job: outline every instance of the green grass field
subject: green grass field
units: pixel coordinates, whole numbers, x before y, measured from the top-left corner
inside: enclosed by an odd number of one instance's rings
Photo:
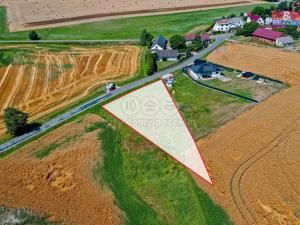
[[[242,12],[246,12],[252,10],[256,5],[247,5],[249,6],[244,6],[206,10],[190,12],[162,15],[135,17],[95,22],[52,28],[38,30],[39,35],[44,39],[53,40],[57,39],[61,40],[63,39],[68,40],[73,39],[78,40],[83,39],[138,39],[141,31],[145,28],[154,35],[162,34],[169,37],[175,34],[183,34],[193,29],[203,25],[212,24],[213,20],[224,16],[228,16],[234,13],[238,15]],[[4,7],[0,7],[0,39],[21,40],[28,39],[28,32],[20,32],[8,33],[8,29],[6,25],[6,10]],[[259,4],[268,7],[271,4]]]
[[[216,128],[223,124],[225,122],[233,118],[232,113],[228,113],[228,108],[229,106],[232,112],[238,112],[242,108],[249,104],[236,98],[230,97],[226,95],[210,90],[198,85],[189,78],[179,73],[176,75],[175,86],[170,90],[178,105],[187,123],[191,129],[194,136],[198,138],[206,135]]]
[[[266,84],[260,84],[253,80],[247,80],[240,78],[236,76],[240,73],[238,72],[229,70],[225,70],[221,73],[223,73],[225,77],[232,79],[232,80],[225,82],[222,81],[218,79],[200,81],[211,86],[225,90],[246,97],[261,101],[262,100],[264,100],[269,97],[273,94],[281,90],[285,87],[283,84],[269,82]]]

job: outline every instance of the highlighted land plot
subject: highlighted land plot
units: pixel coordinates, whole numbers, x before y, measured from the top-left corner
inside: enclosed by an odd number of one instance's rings
[[[203,160],[192,136],[168,91],[163,82],[161,80],[136,90],[113,101],[103,106],[103,108],[114,116],[150,141],[177,161],[212,185],[212,182],[206,168]]]

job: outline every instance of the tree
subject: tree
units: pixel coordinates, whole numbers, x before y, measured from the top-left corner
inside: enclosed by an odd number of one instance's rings
[[[186,57],[188,57],[192,56],[192,52],[191,54],[192,50],[192,47],[190,46],[189,45],[186,49]]]
[[[246,23],[242,29],[238,31],[237,31],[236,35],[239,36],[241,35],[246,36],[251,36],[254,31],[259,27],[259,24],[256,22],[249,22],[251,23]]]
[[[267,17],[271,17],[272,15],[272,9],[270,8],[266,8],[265,11],[265,16]]]
[[[152,52],[148,51],[146,53],[145,60],[146,58],[147,68],[146,73],[148,76],[153,74],[153,73],[157,71],[157,67],[156,58],[157,58],[155,53],[150,53]]]
[[[255,7],[252,11],[252,14],[257,15],[263,18],[266,18],[266,12],[264,7],[259,6]]]
[[[289,5],[287,1],[282,1],[284,2],[280,2],[277,7],[277,10],[284,11],[290,10],[289,9]]]
[[[30,40],[35,41],[36,40],[40,40],[40,38],[36,32],[35,31],[31,31],[29,34],[29,36]]]
[[[191,47],[193,51],[196,51],[198,50],[203,46],[201,45],[205,43],[202,43],[201,39],[196,38],[198,39],[193,40]]]
[[[145,46],[149,46],[151,44],[153,37],[154,36],[150,35],[152,34],[146,31],[148,30],[144,29],[141,34],[140,37],[140,41],[141,45]]]
[[[169,41],[172,48],[175,49],[185,49],[186,47],[186,42],[183,36],[179,35],[174,35],[176,36],[172,36]]]
[[[236,14],[232,13],[229,17],[232,18],[236,17]]]
[[[4,122],[9,134],[13,135],[17,135],[22,133],[28,126],[28,114],[18,110],[18,109],[11,107],[4,109]]]
[[[297,31],[297,27],[295,26],[288,26],[285,28],[281,28],[277,29],[277,31],[282,32],[286,34],[291,36],[296,39],[299,38],[299,32]]]

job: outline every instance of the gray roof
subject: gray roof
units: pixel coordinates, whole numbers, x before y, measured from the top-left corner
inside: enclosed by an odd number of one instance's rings
[[[285,37],[281,37],[277,38],[277,41],[279,41],[284,44],[293,44],[294,42],[293,38],[290,36],[283,36]]]
[[[159,50],[155,51],[158,57],[161,58],[176,58],[180,55],[179,54],[178,50]]]
[[[208,76],[212,74],[210,73],[216,72],[220,72],[224,69],[221,69],[221,68],[206,62],[205,63],[197,64],[194,65],[189,68],[196,74],[200,74],[204,76]]]
[[[156,45],[157,45],[164,49],[166,48],[167,42],[169,40],[165,39],[162,35],[159,35],[153,42],[151,48],[152,48]]]

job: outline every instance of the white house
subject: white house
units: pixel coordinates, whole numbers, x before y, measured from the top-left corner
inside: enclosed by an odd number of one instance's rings
[[[238,17],[233,17],[235,18],[224,19],[216,21],[216,22],[212,29],[214,31],[228,32],[230,30],[240,28],[244,26],[244,22],[242,18]]]
[[[253,15],[252,13],[247,13],[247,23],[253,22],[257,22],[260,26],[264,26],[264,22],[265,23],[263,18],[257,15]]]
[[[267,17],[265,20],[265,25],[268,26],[271,24],[272,24],[272,17]]]
[[[161,35],[159,35],[153,42],[151,46],[151,50],[155,51],[156,50],[165,50],[167,46],[168,40]]]
[[[280,37],[276,39],[276,46],[283,47],[289,47],[294,46],[294,39],[290,36],[282,36],[284,37]]]
[[[228,32],[230,29],[230,24],[228,19],[222,19],[224,20],[220,20],[216,21],[215,25],[213,26],[212,31],[219,32],[217,31]]]

